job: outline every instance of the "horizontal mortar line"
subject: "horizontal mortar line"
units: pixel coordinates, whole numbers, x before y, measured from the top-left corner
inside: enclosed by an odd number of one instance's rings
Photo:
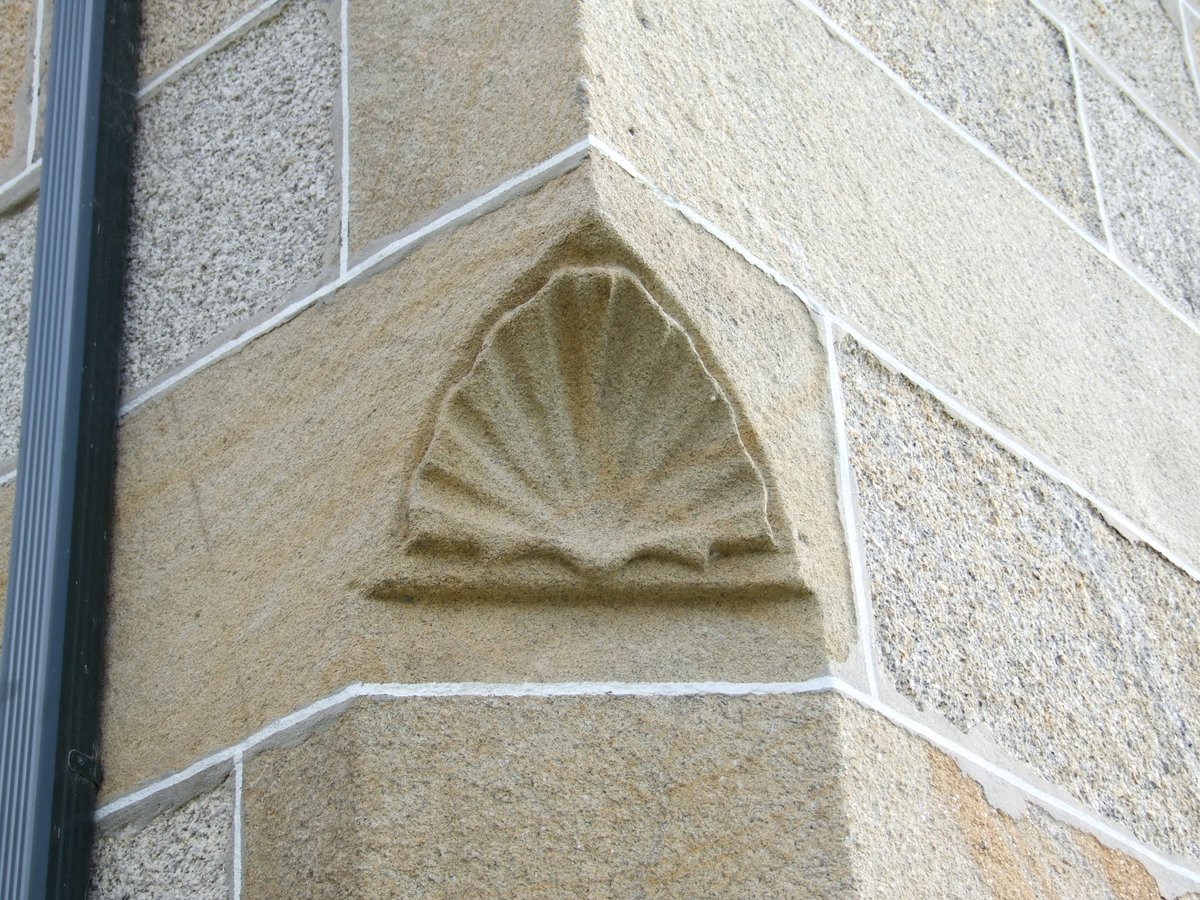
[[[592,137],[596,150],[652,192],[667,206],[679,212],[798,298],[815,314],[829,318],[887,366],[907,378],[940,402],[959,418],[978,428],[998,442],[1014,456],[1029,463],[1091,504],[1114,527],[1150,547],[1194,580],[1200,581],[1200,569],[1165,546],[1163,542],[1048,461],[992,423],[967,405],[919,374],[865,334],[863,330],[812,297],[802,288],[746,248],[733,236],[689,207],[664,192],[645,176],[622,154],[600,139]]]
[[[119,415],[123,418],[148,401],[160,395],[197,372],[290,320],[321,299],[341,289],[376,267],[414,249],[445,231],[527,193],[574,169],[586,158],[591,145],[585,138],[546,160],[510,178],[428,223],[398,238],[311,293],[287,305],[264,320],[232,337],[154,385],[145,389],[120,408]]]
[[[1040,0],[1030,0],[1031,5],[1056,26],[1064,36],[1072,40],[1085,58],[1103,77],[1127,96],[1141,112],[1151,119],[1159,129],[1165,133],[1177,147],[1194,161],[1200,162],[1200,152],[1182,132],[1182,126],[1167,119],[1112,65],[1083,39],[1078,32],[1062,15],[1047,6]]]
[[[964,126],[929,101],[869,49],[810,0],[797,0],[821,19],[826,26],[888,77],[923,108],[932,114],[956,135],[982,154],[1084,240],[1127,275],[1171,314],[1199,336],[1200,324],[1169,299],[1140,271],[1121,257],[1114,249],[1077,223],[987,144],[973,134]]]
[[[37,189],[37,179],[39,179],[42,166],[42,159],[40,158],[27,165],[17,174],[12,178],[0,185],[0,210],[4,210],[8,207],[22,200]]]
[[[94,815],[97,823],[151,800],[157,795],[219,767],[240,766],[258,750],[273,747],[272,741],[281,737],[294,738],[305,735],[304,726],[323,723],[331,712],[336,714],[356,700],[487,698],[777,696],[834,693],[883,716],[902,729],[999,779],[1048,810],[1093,830],[1139,857],[1200,885],[1200,873],[1166,858],[1153,847],[1129,835],[1082,806],[1054,796],[923,723],[889,707],[884,701],[866,694],[835,676],[821,676],[798,682],[536,682],[514,683],[465,682],[397,683],[355,683],[267,725],[243,741],[208,756],[177,773],[102,806]]]
[[[198,62],[215,50],[222,48],[261,22],[275,8],[291,0],[266,0],[233,22],[208,41],[189,52],[138,89],[136,96],[139,101],[146,99],[164,85],[189,70]]]

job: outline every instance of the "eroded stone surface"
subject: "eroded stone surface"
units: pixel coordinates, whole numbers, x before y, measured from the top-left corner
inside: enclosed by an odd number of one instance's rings
[[[139,108],[123,355],[123,379],[127,393],[185,360],[234,324],[258,312],[278,307],[300,286],[313,281],[336,254],[339,194],[333,126],[338,87],[339,56],[334,29],[319,2],[296,2],[165,87]]]
[[[1089,127],[1107,213],[1118,251],[1151,276],[1169,297],[1200,319],[1200,166],[1185,156],[1132,102],[1085,63],[1081,65],[1083,90],[1089,118]]]
[[[523,593],[534,588],[538,574],[550,577],[541,587],[559,596],[574,582],[588,592],[614,597],[628,591],[736,589],[739,575],[748,589],[762,590],[756,569],[770,568],[773,555],[791,546],[788,533],[777,538],[769,524],[767,486],[745,446],[726,394],[708,372],[684,328],[665,314],[631,271],[614,268],[569,268],[556,272],[535,296],[502,318],[485,339],[469,373],[451,389],[441,409],[430,444],[414,474],[406,515],[408,561],[464,557],[471,582],[504,578]],[[538,559],[540,572],[524,564]]]
[[[11,0],[0,7],[0,184],[14,176],[24,166],[30,101],[29,82],[31,59],[34,7],[32,0]]]
[[[937,403],[847,341],[840,355],[847,400],[847,428],[861,508],[861,523],[882,663],[899,691],[920,706],[936,709],[964,731],[986,724],[1003,747],[1101,814],[1125,825],[1145,841],[1179,854],[1200,858],[1200,780],[1195,771],[1189,715],[1200,706],[1200,634],[1194,624],[1200,586],[1146,547],[1129,543],[1076,495],[1001,450],[987,438],[951,419]]]
[[[570,0],[537,0],[515,4],[448,4],[426,0],[397,4],[381,0],[358,0],[350,5],[351,244],[357,251],[542,161],[585,137],[587,104],[578,82],[582,69],[576,8]]]
[[[829,698],[605,698],[421,700],[359,706],[296,749],[264,753],[247,764],[245,802],[246,894],[366,897],[394,894],[498,896],[527,895],[683,896],[801,894],[848,897],[852,892],[837,754],[836,702]]]
[[[234,802],[232,784],[228,782],[141,826],[132,824],[111,832],[100,828],[93,851],[91,878],[88,895],[95,900],[121,900],[134,897],[217,899],[230,896]],[[309,789],[319,796],[321,791],[310,784]]]
[[[1102,898],[1159,896],[1154,881],[1139,863],[1032,808],[1017,822],[992,807],[952,760],[878,716],[831,694],[778,696],[439,698],[360,702],[297,746],[265,752],[246,763],[245,858],[246,892],[313,896],[577,894],[604,896],[947,896],[971,898],[1069,896]]]
[[[663,191],[689,205],[921,373],[1048,458],[1191,561],[1200,564],[1200,479],[1200,338],[1088,242],[945,126],[850,46],[833,36],[816,16],[781,0],[755,0],[735,5],[695,0],[648,10],[629,0],[583,5],[593,131],[608,140]]]
[[[36,238],[37,207],[36,198],[17,210],[0,216],[0,472],[14,462],[18,449],[26,351],[32,283],[33,262]]]
[[[953,759],[860,707],[843,702],[841,751],[850,822],[849,848],[861,897],[927,896],[1001,898],[1076,897],[1103,898],[1159,898],[1159,891],[1154,879],[1139,862],[1029,805],[1018,821],[991,806],[978,783],[964,775]]]
[[[968,4],[947,0],[930,3],[919,0],[820,0],[820,5],[936,107],[967,127],[1036,187],[1095,235],[1103,235],[1078,121],[1070,61],[1060,32],[1023,0]]]
[[[584,168],[428,243],[386,271],[340,292],[139,410],[121,425],[104,725],[107,793],[113,795],[236,741],[274,719],[354,681],[799,681],[846,654],[850,600],[837,503],[824,355],[812,321],[792,296],[665,208],[641,198],[643,190],[624,176],[612,186],[630,192],[604,213]],[[746,447],[804,541],[791,562],[811,596],[659,596],[648,590],[635,598],[512,596],[502,602],[465,584],[448,596],[422,591],[384,603],[365,588],[392,572],[405,544],[402,515],[409,481],[429,443],[440,402],[469,369],[485,336],[504,313],[529,300],[556,270],[575,265],[621,267],[633,272],[673,319],[686,324],[701,357],[754,439]],[[639,242],[642,230],[653,234],[651,265],[624,246],[623,235]],[[742,325],[722,335],[731,315]]]
[[[151,78],[182,58],[189,52],[211,39],[243,15],[260,4],[254,0],[209,0],[199,3],[188,0],[147,0],[140,4],[141,24],[139,54],[139,69],[142,80]]]
[[[1179,28],[1158,0],[1052,0],[1051,5],[1060,11],[1068,25],[1111,66],[1118,70],[1157,111],[1190,134],[1194,141],[1200,141],[1200,104],[1191,81]]]

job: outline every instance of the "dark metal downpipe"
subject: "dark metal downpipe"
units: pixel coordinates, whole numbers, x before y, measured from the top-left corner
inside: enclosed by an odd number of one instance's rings
[[[56,0],[37,239],[6,612],[0,668],[0,897],[81,897],[86,892],[95,801],[99,779],[97,738],[118,398],[118,355],[128,226],[138,18],[136,0]]]

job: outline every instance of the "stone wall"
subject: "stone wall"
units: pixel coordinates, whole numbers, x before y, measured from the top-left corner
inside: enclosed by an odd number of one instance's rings
[[[300,0],[207,4],[146,0],[103,728],[104,771],[94,896],[568,895],[1173,896],[1200,890],[1200,768],[1193,734],[1200,703],[1200,233],[1200,13],[1189,0],[931,3],[890,0],[452,3]],[[15,454],[34,227],[48,0],[6,8],[0,81],[16,101],[0,135],[0,458]],[[8,528],[14,463],[0,473],[0,517]]]

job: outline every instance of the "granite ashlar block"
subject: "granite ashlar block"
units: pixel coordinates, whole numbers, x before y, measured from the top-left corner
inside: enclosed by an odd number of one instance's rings
[[[126,395],[179,364],[242,320],[282,305],[295,290],[315,281],[336,254],[339,190],[333,123],[338,93],[339,58],[335,30],[320,2],[296,2],[157,92],[138,111],[122,373]]]
[[[18,450],[26,349],[28,335],[33,263],[36,238],[37,206],[35,198],[16,210],[0,215],[0,465],[14,461]]]
[[[129,824],[110,831],[100,828],[93,849],[91,878],[88,895],[93,900],[121,900],[134,897],[176,898],[183,900],[220,900],[231,895],[234,802],[232,778],[221,785],[146,823]]]
[[[1052,0],[1052,4],[1062,16],[1067,25],[1107,63],[1118,71],[1159,114],[1163,115],[1196,141],[1200,141],[1200,103],[1191,80],[1180,28],[1158,0]]]
[[[577,5],[569,0],[535,0],[519,3],[446,3],[424,0],[399,4],[380,0],[357,0],[349,6],[351,175],[350,245],[356,253],[550,157],[583,138],[587,132],[587,109]]]
[[[1200,164],[1189,158],[1117,88],[1084,62],[1082,68],[1082,85],[1102,194],[1117,251],[1150,276],[1171,300],[1200,320]]]
[[[991,439],[951,418],[940,405],[846,339],[839,353],[845,388],[849,444],[861,510],[861,524],[881,664],[894,689],[920,707],[938,711],[965,732],[986,725],[1000,746],[1093,810],[1124,825],[1145,842],[1183,856],[1200,857],[1200,783],[1194,770],[1189,715],[1200,706],[1200,633],[1195,624],[1200,586],[1149,548],[1126,540],[1076,494],[999,448]]]
[[[775,0],[732,5],[691,0],[652,9],[628,0],[582,5],[589,68],[591,127],[660,189],[702,215],[800,287],[809,296],[851,321],[897,357],[1076,478],[1193,565],[1200,564],[1200,479],[1200,356],[1196,334],[1108,258],[802,6]]]
[[[998,155],[1083,227],[1102,238],[1102,230],[1078,120],[1070,62],[1062,34],[1024,0],[964,3],[944,0],[929,3],[918,0],[821,0],[822,8],[934,105],[996,151]]]

